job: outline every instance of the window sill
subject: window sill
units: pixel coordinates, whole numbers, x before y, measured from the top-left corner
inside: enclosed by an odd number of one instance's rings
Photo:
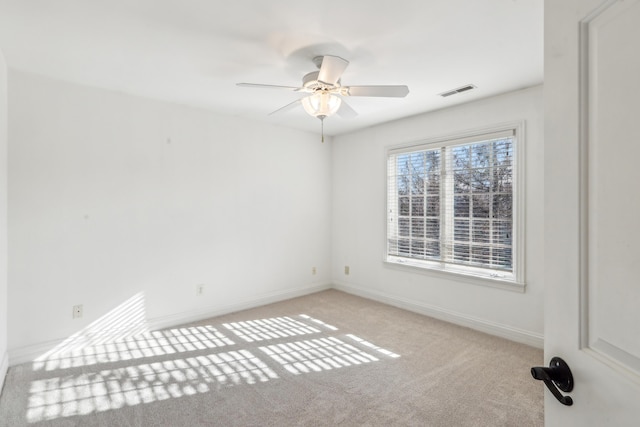
[[[408,271],[451,280],[502,289],[511,291],[524,293],[526,287],[525,283],[518,282],[509,278],[503,278],[491,277],[490,273],[470,271],[465,271],[461,268],[453,266],[444,267],[440,264],[434,263],[431,265],[421,262],[413,262],[409,260],[388,259],[384,261],[385,267],[407,272]]]

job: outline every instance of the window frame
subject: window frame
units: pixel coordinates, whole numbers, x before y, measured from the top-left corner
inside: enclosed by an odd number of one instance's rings
[[[385,266],[406,271],[418,272],[488,286],[524,292],[525,286],[525,198],[525,121],[506,123],[445,136],[403,143],[386,147],[384,159],[385,199],[385,216],[383,261]],[[489,269],[435,260],[425,260],[400,257],[389,254],[389,213],[391,193],[389,183],[389,173],[388,164],[390,156],[407,152],[436,149],[456,145],[471,144],[494,138],[497,135],[503,135],[508,132],[513,132],[513,170],[512,197],[512,274]],[[440,196],[445,191],[440,184]],[[440,218],[440,226],[446,221]],[[397,189],[393,197],[397,199]],[[441,207],[445,200],[441,198]]]

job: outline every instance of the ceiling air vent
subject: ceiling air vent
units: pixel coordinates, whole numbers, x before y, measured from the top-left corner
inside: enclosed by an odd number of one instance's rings
[[[460,93],[471,90],[476,88],[476,86],[471,84],[470,84],[451,90],[438,94],[443,97],[446,97]]]

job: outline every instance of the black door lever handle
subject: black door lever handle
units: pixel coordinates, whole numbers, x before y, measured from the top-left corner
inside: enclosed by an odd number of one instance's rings
[[[532,377],[537,380],[542,380],[557,400],[561,403],[567,406],[571,406],[573,402],[572,398],[568,396],[563,396],[558,389],[567,392],[572,391],[574,383],[572,374],[570,368],[564,360],[558,357],[552,357],[549,367],[531,367],[531,373]]]

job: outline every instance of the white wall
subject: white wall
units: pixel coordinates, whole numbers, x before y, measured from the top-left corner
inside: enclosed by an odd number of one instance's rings
[[[543,86],[531,88],[393,122],[335,138],[333,148],[332,278],[339,289],[376,299],[523,342],[542,347],[543,325],[543,180]],[[521,120],[526,121],[526,291],[522,293],[488,287],[463,281],[389,267],[383,263],[385,236],[386,164],[385,147],[413,141],[458,134],[465,131]],[[350,275],[344,275],[344,265],[350,265]]]
[[[0,53],[0,391],[2,388],[8,365],[7,338],[8,334],[7,327],[7,226],[7,115],[7,65],[1,50]]]
[[[13,364],[46,348],[49,341],[62,339],[90,324],[139,292],[144,292],[146,315],[158,327],[311,292],[330,285],[331,142],[320,143],[318,135],[260,124],[204,111],[56,81],[10,69],[9,118],[9,324],[9,347]],[[84,318],[72,320],[72,305],[84,304]],[[205,284],[204,296],[195,296],[196,284]],[[312,276],[311,267],[317,267],[317,274]]]

